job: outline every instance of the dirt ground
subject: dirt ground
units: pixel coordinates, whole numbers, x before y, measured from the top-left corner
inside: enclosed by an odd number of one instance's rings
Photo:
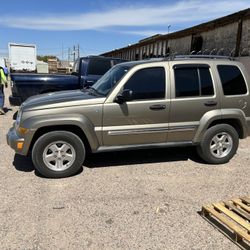
[[[237,155],[227,164],[214,166],[204,164],[198,157],[193,148],[177,148],[154,150],[146,150],[90,155],[87,160],[83,171],[74,177],[56,180],[42,178],[35,173],[31,160],[17,155],[7,146],[5,135],[13,122],[12,117],[15,110],[12,106],[5,116],[0,116],[0,243],[0,249],[176,249],[226,249],[239,249],[232,242],[201,217],[199,213],[203,204],[219,201],[250,194],[250,138],[241,141]],[[7,101],[5,106],[10,107]]]

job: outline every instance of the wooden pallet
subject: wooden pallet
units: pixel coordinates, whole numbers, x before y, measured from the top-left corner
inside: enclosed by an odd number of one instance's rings
[[[208,205],[202,207],[202,216],[207,219],[215,226],[221,231],[225,234],[238,245],[242,248],[246,249],[250,249],[250,197],[241,197],[243,198],[232,199],[228,201],[215,203]],[[226,228],[229,233],[224,233]]]

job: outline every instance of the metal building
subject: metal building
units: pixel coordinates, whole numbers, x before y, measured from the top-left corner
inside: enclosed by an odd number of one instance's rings
[[[138,60],[147,58],[160,57],[172,54],[209,54],[213,55],[242,56],[250,56],[250,9],[247,9],[206,23],[205,23],[183,30],[169,34],[161,35],[159,34],[142,40],[135,44],[115,50],[104,53],[103,56],[108,56],[131,60]]]

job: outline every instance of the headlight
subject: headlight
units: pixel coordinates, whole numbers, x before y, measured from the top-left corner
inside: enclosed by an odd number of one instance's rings
[[[17,130],[19,135],[23,136],[30,131],[28,130],[30,129],[24,128],[19,126]]]
[[[16,130],[17,131],[19,135],[23,136],[30,131],[28,130],[30,129],[25,128],[20,126],[20,124],[22,117],[23,110],[22,109],[22,105],[19,110],[16,118],[16,122],[15,126]]]

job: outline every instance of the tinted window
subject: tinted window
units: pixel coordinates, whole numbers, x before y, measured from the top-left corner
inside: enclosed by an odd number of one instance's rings
[[[188,97],[203,96],[212,95],[214,94],[212,78],[208,67],[186,67],[180,68],[182,67],[174,69],[175,75],[175,81],[176,97]]]
[[[210,68],[199,68],[200,79],[201,83],[201,94],[202,96],[213,95],[214,93],[213,84],[211,76],[209,69]]]
[[[246,94],[247,92],[246,84],[245,83],[244,79],[238,67],[229,65],[219,65],[218,68],[219,73],[222,84],[224,94],[227,95],[233,95]]]
[[[90,59],[88,67],[88,74],[91,75],[103,75],[111,68],[111,64],[110,60],[100,59]]]
[[[154,68],[148,68],[139,70],[130,78],[126,84],[125,83],[124,89],[129,89],[133,91],[133,99],[153,99],[164,98],[165,96],[165,69],[160,67],[156,67]]]
[[[196,68],[177,68],[179,69],[175,69],[175,83],[176,93],[176,97],[182,97],[195,96],[199,96],[199,83],[198,72]]]

